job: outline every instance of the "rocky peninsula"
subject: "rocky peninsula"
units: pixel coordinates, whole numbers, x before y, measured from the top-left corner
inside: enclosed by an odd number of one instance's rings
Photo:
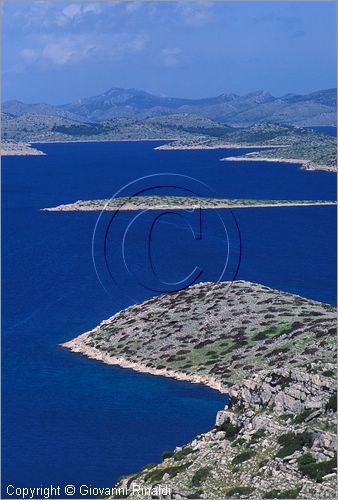
[[[149,373],[205,384],[231,396],[231,406],[217,415],[215,427],[183,447],[163,453],[163,463],[143,467],[142,471],[119,480],[117,486],[124,489],[124,497],[133,485],[169,485],[172,498],[334,498],[336,482],[335,433],[336,403],[336,310],[331,306],[246,281],[202,283],[177,292],[163,295],[132,306],[114,315],[95,328],[64,344],[63,347],[95,359]]]
[[[145,117],[141,119],[118,117],[103,121],[90,123],[71,119],[63,116],[55,116],[32,114],[13,115],[8,113],[2,113],[2,135],[3,141],[17,145],[24,143],[87,142],[130,141],[171,141],[154,148],[158,150],[245,149],[260,149],[254,156],[257,160],[266,158],[286,160],[296,160],[308,169],[315,169],[336,171],[336,138],[310,129],[274,123],[257,123],[247,126],[235,127],[205,117],[187,113]]]
[[[42,211],[61,211],[65,212],[80,211],[86,212],[93,211],[111,211],[122,210],[126,211],[139,210],[163,210],[170,209],[174,210],[202,208],[202,209],[249,208],[278,207],[311,206],[318,205],[335,205],[336,201],[322,200],[265,200],[243,199],[203,198],[196,197],[170,196],[136,196],[134,197],[122,197],[100,200],[79,200],[70,204],[64,204],[54,207],[43,208]]]
[[[221,137],[204,137],[189,139],[182,139],[156,147],[157,150],[216,149],[260,148],[260,151],[252,152],[240,156],[224,158],[224,160],[243,160],[299,163],[305,170],[314,170],[337,171],[337,162],[336,155],[337,143],[336,138],[308,129],[268,123],[259,123],[249,127],[229,130]]]
[[[20,156],[35,155],[33,156],[40,155],[45,155],[46,153],[31,146],[31,144],[25,143],[5,142],[1,142],[1,156]]]
[[[325,165],[314,163],[313,161],[309,160],[290,158],[286,156],[284,157],[278,157],[273,154],[269,150],[270,156],[265,155],[264,157],[260,152],[248,153],[243,156],[229,157],[224,158],[220,161],[245,161],[281,163],[288,163],[301,165],[303,170],[319,170],[329,172],[336,172],[337,170],[334,165]]]

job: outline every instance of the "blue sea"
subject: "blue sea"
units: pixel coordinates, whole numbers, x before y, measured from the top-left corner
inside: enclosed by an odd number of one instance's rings
[[[159,143],[146,142],[38,144],[47,156],[3,158],[3,226],[3,338],[2,342],[3,388],[2,498],[7,497],[5,486],[75,485],[112,486],[118,476],[136,471],[147,463],[160,460],[161,452],[187,442],[213,425],[216,412],[225,406],[226,397],[209,388],[108,366],[62,349],[57,345],[92,328],[118,310],[162,292],[174,290],[181,283],[230,279],[245,279],[332,304],[336,303],[336,210],[334,206],[242,209],[176,213],[119,212],[113,219],[111,214],[43,212],[39,209],[83,199],[109,198],[123,187],[122,195],[148,190],[145,194],[192,194],[231,198],[336,200],[336,175],[331,173],[301,171],[297,165],[251,162],[221,162],[221,157],[239,155],[243,151],[153,151]]]

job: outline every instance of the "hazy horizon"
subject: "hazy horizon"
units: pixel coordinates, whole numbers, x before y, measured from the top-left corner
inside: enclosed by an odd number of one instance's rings
[[[144,2],[94,3],[84,2],[70,3],[4,3],[3,16],[3,74],[2,101],[14,99],[29,103],[42,102],[53,104],[62,104],[103,93],[113,87],[140,89],[152,94],[195,99],[233,93],[241,96],[260,89],[278,97],[289,93],[304,94],[336,87],[336,3],[305,2],[301,3],[230,2],[218,3],[152,3]]]
[[[124,88],[120,87],[111,87],[100,93],[96,93],[92,95],[80,96],[72,102],[75,102],[82,99],[93,97],[97,95],[101,95],[108,92],[113,89],[124,91],[130,91],[143,92],[151,94],[158,97],[162,97],[189,99],[194,100],[212,98],[220,96],[223,94],[231,95],[231,94],[243,97],[247,95],[254,94],[260,92],[264,92],[270,94],[276,98],[284,97],[286,95],[305,95],[317,92],[331,90],[331,89],[336,90],[336,87],[317,89],[304,94],[295,92],[289,92],[288,94],[278,95],[273,95],[269,90],[263,89],[257,89],[250,91],[246,93],[235,93],[237,92],[222,93],[215,95],[208,95],[197,97],[176,96],[168,95],[161,93],[152,93],[144,89],[133,87]],[[56,103],[52,103],[45,101],[25,101],[22,99],[17,98],[15,99],[3,99],[2,102],[6,102],[15,101],[22,102],[26,104],[49,104],[57,106],[61,106],[64,104],[70,104],[70,102]]]

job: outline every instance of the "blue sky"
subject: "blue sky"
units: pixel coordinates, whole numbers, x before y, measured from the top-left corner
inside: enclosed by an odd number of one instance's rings
[[[291,92],[302,93],[336,86],[336,24],[335,3],[303,3],[291,2],[283,3],[249,2],[199,3],[195,2],[145,3],[138,2],[103,2],[49,3],[45,2],[5,3],[3,18],[3,100],[16,99],[31,102],[65,103],[87,96],[99,94],[113,87],[132,87],[163,95],[190,97],[202,97],[228,93],[242,94],[261,89],[280,95]]]

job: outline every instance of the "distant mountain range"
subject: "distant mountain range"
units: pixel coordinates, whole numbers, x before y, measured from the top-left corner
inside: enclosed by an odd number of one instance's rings
[[[234,126],[246,126],[254,123],[271,122],[300,126],[336,126],[336,89],[323,90],[304,95],[292,94],[287,94],[281,97],[275,97],[265,91],[256,91],[243,96],[232,94],[224,94],[214,97],[199,99],[189,99],[158,96],[142,91],[134,89],[112,88],[106,92],[96,96],[85,98],[73,103],[62,105],[53,105],[42,103],[28,104],[15,100],[3,102],[2,111],[13,116],[29,115],[56,116],[72,120],[91,122],[103,122],[111,119],[124,117],[138,119],[176,114],[193,114],[214,120]]]

